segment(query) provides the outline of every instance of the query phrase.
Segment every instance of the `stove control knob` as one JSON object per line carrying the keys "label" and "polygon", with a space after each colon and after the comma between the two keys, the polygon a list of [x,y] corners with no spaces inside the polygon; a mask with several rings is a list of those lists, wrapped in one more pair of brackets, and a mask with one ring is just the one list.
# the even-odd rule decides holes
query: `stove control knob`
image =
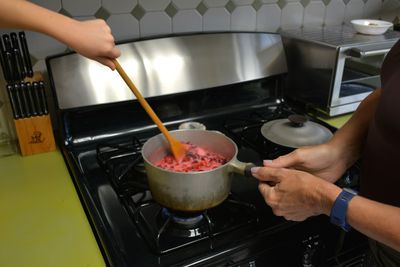
{"label": "stove control knob", "polygon": [[313,257],[313,255],[315,252],[315,250],[310,247],[308,250],[307,248],[303,255],[302,262],[302,266],[305,267],[313,267],[312,261]]}

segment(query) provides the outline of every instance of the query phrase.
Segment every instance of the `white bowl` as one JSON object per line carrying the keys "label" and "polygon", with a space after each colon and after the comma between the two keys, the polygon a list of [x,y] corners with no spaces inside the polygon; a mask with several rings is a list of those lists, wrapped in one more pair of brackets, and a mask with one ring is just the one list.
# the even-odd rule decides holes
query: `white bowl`
{"label": "white bowl", "polygon": [[393,23],[385,21],[380,20],[364,19],[359,19],[355,20],[352,20],[351,23],[356,31],[363,34],[374,35],[379,35],[385,33],[389,28],[393,26]]}

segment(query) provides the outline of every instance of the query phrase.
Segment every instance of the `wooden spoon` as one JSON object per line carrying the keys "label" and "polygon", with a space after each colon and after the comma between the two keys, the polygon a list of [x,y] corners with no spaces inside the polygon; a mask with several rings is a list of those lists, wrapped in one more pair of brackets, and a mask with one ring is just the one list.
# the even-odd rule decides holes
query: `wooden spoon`
{"label": "wooden spoon", "polygon": [[182,143],[171,136],[169,132],[163,124],[156,114],[142,95],[128,76],[122,67],[116,59],[112,60],[116,67],[116,69],[122,78],[134,94],[139,102],[160,130],[164,135],[169,143],[171,151],[176,160],[179,161],[185,156],[186,150]]}

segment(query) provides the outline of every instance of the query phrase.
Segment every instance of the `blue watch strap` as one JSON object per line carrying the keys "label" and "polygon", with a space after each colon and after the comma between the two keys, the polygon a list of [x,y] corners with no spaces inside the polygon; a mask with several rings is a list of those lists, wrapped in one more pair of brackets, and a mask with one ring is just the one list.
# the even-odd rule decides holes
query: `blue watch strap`
{"label": "blue watch strap", "polygon": [[340,227],[347,232],[351,229],[351,227],[347,222],[346,216],[348,207],[348,204],[353,197],[357,195],[357,192],[351,189],[345,188],[344,188],[340,194],[339,194],[334,203],[332,207],[330,217],[330,221],[334,224]]}

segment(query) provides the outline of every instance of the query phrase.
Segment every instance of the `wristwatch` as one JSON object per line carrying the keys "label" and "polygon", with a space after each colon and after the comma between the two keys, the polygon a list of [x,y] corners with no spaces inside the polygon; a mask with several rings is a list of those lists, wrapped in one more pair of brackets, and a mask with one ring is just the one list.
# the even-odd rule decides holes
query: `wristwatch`
{"label": "wristwatch", "polygon": [[357,195],[356,191],[349,188],[343,188],[342,192],[339,194],[334,203],[332,207],[330,215],[330,222],[340,227],[347,232],[351,229],[351,227],[347,222],[346,216],[348,207],[348,204],[353,197]]}

